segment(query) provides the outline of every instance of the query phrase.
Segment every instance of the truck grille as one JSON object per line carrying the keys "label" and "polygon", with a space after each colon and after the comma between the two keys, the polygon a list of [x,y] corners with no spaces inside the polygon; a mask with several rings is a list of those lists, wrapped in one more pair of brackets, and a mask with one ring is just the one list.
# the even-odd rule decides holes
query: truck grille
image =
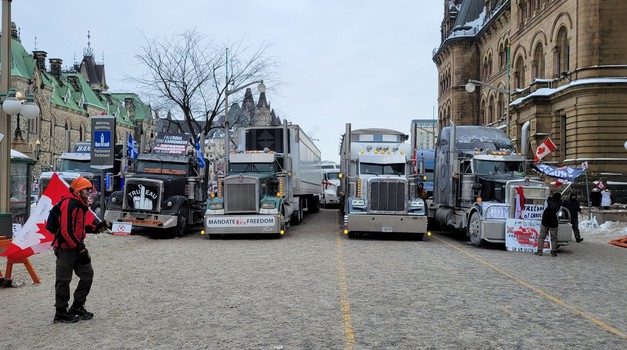
{"label": "truck grille", "polygon": [[259,200],[258,195],[258,186],[256,178],[234,177],[236,178],[230,178],[225,180],[225,213],[257,213]]}
{"label": "truck grille", "polygon": [[407,183],[403,181],[394,181],[373,179],[369,183],[369,210],[375,212],[405,212],[406,208],[406,192],[407,194],[406,185]]}

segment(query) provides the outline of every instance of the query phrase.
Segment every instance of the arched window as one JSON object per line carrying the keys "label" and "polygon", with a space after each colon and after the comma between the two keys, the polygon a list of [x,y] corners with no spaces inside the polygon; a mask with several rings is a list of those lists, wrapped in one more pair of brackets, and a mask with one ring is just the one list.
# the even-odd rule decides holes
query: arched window
{"label": "arched window", "polygon": [[505,52],[504,45],[502,44],[499,45],[498,53],[498,57],[499,69],[503,69],[505,66]]}
{"label": "arched window", "polygon": [[68,121],[66,121],[65,124],[65,142],[64,146],[65,152],[70,152],[71,148],[71,134],[70,127],[68,123]]}
{"label": "arched window", "polygon": [[522,56],[519,56],[516,61],[514,75],[514,80],[515,88],[522,88],[526,86],[524,76],[524,62]]}
{"label": "arched window", "polygon": [[488,107],[488,119],[490,123],[494,122],[496,119],[494,114],[495,108],[495,104],[494,95],[492,95],[489,100]]}
{"label": "arched window", "polygon": [[488,125],[490,121],[489,120],[487,117],[486,103],[485,99],[483,99],[481,100],[480,113],[480,119],[484,121],[483,125]]}
{"label": "arched window", "polygon": [[556,42],[555,53],[555,73],[558,77],[562,72],[569,72],[569,56],[570,52],[569,44],[567,36],[567,31],[565,27],[561,27],[558,33]]}
{"label": "arched window", "polygon": [[79,141],[82,142],[84,141],[84,126],[85,125],[81,124],[79,130]]}
{"label": "arched window", "polygon": [[500,118],[504,118],[504,107],[503,94],[499,94],[497,98],[497,104],[496,109],[497,107],[497,117]]}
{"label": "arched window", "polygon": [[534,79],[541,78],[545,78],[545,63],[544,56],[543,47],[542,43],[539,42],[536,46],[534,53],[533,73],[533,77]]}
{"label": "arched window", "polygon": [[490,52],[488,56],[488,76],[489,78],[492,74],[492,70],[493,62],[492,52]]}

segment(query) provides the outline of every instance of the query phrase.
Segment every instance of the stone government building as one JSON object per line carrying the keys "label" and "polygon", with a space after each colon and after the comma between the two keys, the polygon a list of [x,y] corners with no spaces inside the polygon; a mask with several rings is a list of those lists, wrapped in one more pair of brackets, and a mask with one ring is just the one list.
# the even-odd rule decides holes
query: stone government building
{"label": "stone government building", "polygon": [[[441,26],[441,45],[432,52],[439,76],[438,121],[440,126],[447,126],[451,119],[458,125],[485,125],[504,128],[515,143],[520,147],[522,125],[530,121],[527,159],[532,159],[535,148],[549,136],[559,148],[542,160],[553,165],[581,166],[584,161],[589,163],[588,179],[608,181],[615,202],[627,203],[627,151],[623,146],[627,138],[627,33],[624,29],[627,0],[444,0],[444,16]],[[474,92],[468,93],[464,88],[469,79],[481,81],[501,90],[479,85]]]}
{"label": "stone government building", "polygon": [[[22,44],[14,23],[12,23],[11,42],[11,79],[10,86],[25,95],[32,94],[41,111],[39,117],[33,120],[21,119],[19,127],[21,134],[7,135],[13,139],[12,148],[24,153],[37,160],[34,172],[36,177],[43,171],[53,169],[61,153],[70,151],[73,143],[90,140],[91,116],[99,116],[103,114],[115,116],[116,122],[117,143],[123,143],[126,134],[130,132],[137,141],[150,136],[157,123],[149,106],[142,102],[138,95],[133,93],[111,93],[107,84],[104,64],[96,62],[89,41],[81,62],[77,62],[69,69],[62,69],[62,60],[57,58],[49,58],[48,67],[46,63],[47,53],[43,51],[34,51],[30,55]],[[16,117],[12,116],[11,130],[15,131],[18,126]]]}

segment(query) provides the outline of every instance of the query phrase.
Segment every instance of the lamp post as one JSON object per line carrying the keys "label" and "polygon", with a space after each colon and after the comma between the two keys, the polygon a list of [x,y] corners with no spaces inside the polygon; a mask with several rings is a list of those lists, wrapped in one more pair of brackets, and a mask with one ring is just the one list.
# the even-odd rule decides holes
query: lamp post
{"label": "lamp post", "polygon": [[[9,136],[11,123],[10,117],[0,108],[0,167],[3,176],[0,176],[0,232],[4,233],[11,232],[10,195],[10,143]],[[10,12],[11,8],[11,0],[2,0],[2,17],[1,30],[2,34],[0,42],[0,58],[1,62],[0,71],[0,91],[8,91],[10,85],[11,67],[11,49],[10,28],[11,16]]]}
{"label": "lamp post", "polygon": [[508,138],[510,137],[509,128],[509,124],[510,120],[509,116],[510,96],[510,91],[507,89],[503,89],[493,85],[477,80],[469,79],[467,84],[465,86],[465,90],[469,93],[475,92],[476,85],[480,85],[494,90],[502,94],[506,95],[506,106],[505,110],[506,126],[506,134]]}

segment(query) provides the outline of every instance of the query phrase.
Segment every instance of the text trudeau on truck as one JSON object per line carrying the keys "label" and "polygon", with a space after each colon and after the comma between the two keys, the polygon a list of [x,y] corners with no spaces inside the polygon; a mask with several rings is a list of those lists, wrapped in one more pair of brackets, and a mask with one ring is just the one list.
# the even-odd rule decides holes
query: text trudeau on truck
{"label": "text trudeau on truck", "polygon": [[412,145],[406,144],[407,135],[397,131],[385,129],[363,129],[351,130],[351,124],[346,124],[346,130],[341,142],[341,164],[340,209],[344,215],[344,231],[351,239],[363,232],[396,233],[409,233],[421,240],[427,231],[426,201],[418,197],[417,186],[419,176],[416,169],[414,137],[412,137]]}
{"label": "text trudeau on truck", "polygon": [[225,167],[226,175],[218,179],[217,194],[208,200],[205,216],[205,232],[212,238],[227,234],[268,234],[278,236],[284,235],[287,225],[297,225],[303,221],[304,212],[318,212],[322,193],[321,181],[322,179],[320,151],[298,125],[289,124],[285,120],[282,126],[263,126],[242,128],[238,129],[238,148],[229,155]]}
{"label": "text trudeau on truck", "polygon": [[191,136],[187,134],[181,134],[160,132],[155,135],[154,145],[150,153],[140,154],[131,168],[134,173],[126,176],[123,190],[115,192],[111,195],[105,214],[105,220],[112,222],[120,221],[132,223],[133,228],[139,227],[148,228],[147,233],[157,233],[168,232],[173,236],[182,236],[189,227],[202,222],[208,194],[208,183],[209,167],[199,163],[196,149],[190,144]]}

